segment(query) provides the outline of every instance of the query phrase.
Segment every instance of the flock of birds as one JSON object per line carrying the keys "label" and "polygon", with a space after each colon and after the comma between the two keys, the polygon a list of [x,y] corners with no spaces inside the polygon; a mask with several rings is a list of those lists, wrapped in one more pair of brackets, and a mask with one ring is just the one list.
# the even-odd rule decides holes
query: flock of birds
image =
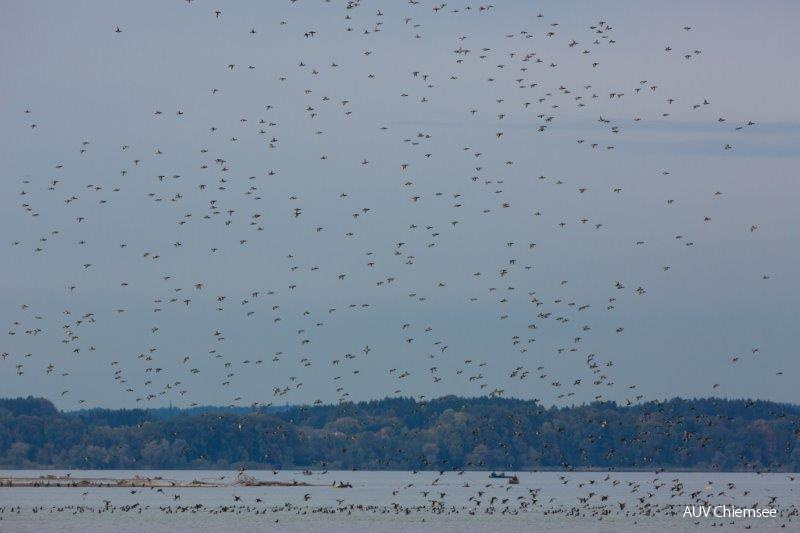
{"label": "flock of birds", "polygon": [[[242,46],[241,55],[209,67],[214,79],[195,110],[154,107],[142,121],[155,139],[166,130],[165,147],[132,140],[105,154],[94,148],[104,140],[77,136],[69,164],[55,159],[48,174],[24,176],[19,189],[19,226],[42,231],[39,238],[10,238],[6,260],[39,261],[53,269],[53,279],[72,278],[64,287],[49,287],[49,301],[21,301],[7,332],[16,349],[2,352],[2,379],[28,379],[69,405],[87,406],[102,402],[72,366],[94,379],[111,381],[126,405],[142,407],[161,405],[311,403],[359,399],[365,386],[423,401],[441,391],[497,396],[524,389],[556,401],[624,399],[629,405],[645,398],[635,383],[617,383],[614,358],[591,347],[596,330],[622,338],[627,328],[616,320],[620,309],[649,296],[645,275],[598,279],[590,263],[579,280],[537,265],[582,260],[576,249],[609,232],[603,209],[625,212],[625,187],[604,178],[571,178],[538,171],[530,154],[550,145],[603,166],[642,123],[670,122],[673,113],[691,113],[725,138],[716,149],[721,156],[737,149],[735,139],[758,125],[752,120],[737,123],[715,113],[711,95],[689,101],[663,92],[658,79],[619,82],[604,75],[619,40],[613,21],[597,20],[577,29],[526,6],[525,29],[503,33],[492,19],[499,6],[411,1],[400,11],[360,1],[329,2],[326,21],[303,22],[304,2],[290,1],[296,15],[225,29],[251,39],[255,49],[263,33],[293,42],[279,53],[292,59],[293,69],[276,72]],[[653,61],[666,61],[674,68],[704,59],[688,25],[676,28],[674,41],[652,51]],[[270,86],[257,86],[263,98],[238,106],[252,113],[223,117],[234,102],[225,98],[265,69]],[[538,494],[508,496],[479,489],[472,498],[499,511],[521,512]],[[490,356],[453,351],[464,339],[502,334],[504,340]],[[22,110],[28,123],[17,133],[33,143],[50,125],[33,104]],[[122,21],[108,28],[107,39],[135,42],[141,29]],[[208,9],[206,16],[223,29],[231,6],[209,9],[189,0],[185,9]],[[393,90],[376,94],[371,89],[384,74],[404,80]],[[559,202],[596,214],[574,218],[553,211]],[[703,211],[691,214],[696,233],[715,221]],[[696,246],[693,236],[678,232],[670,237],[678,247]],[[659,200],[666,218],[679,202],[669,194]],[[443,512],[454,511],[431,488],[426,495]],[[437,106],[452,111],[454,124],[438,123]],[[402,73],[404,49],[421,65]],[[701,202],[725,202],[724,191],[712,190]],[[423,46],[449,37],[446,53]],[[674,266],[667,262],[648,275],[667,276]],[[741,235],[758,234],[758,221],[748,221]],[[631,254],[648,243],[638,239],[623,246]],[[583,513],[600,497],[596,491],[585,497]],[[51,301],[64,307],[56,317],[46,314]],[[202,130],[186,131],[186,120],[205,124]],[[452,327],[464,314],[475,313],[460,329]],[[575,127],[566,117],[580,117],[579,132],[568,138]],[[272,349],[276,338],[292,340],[284,348]],[[42,160],[52,157],[48,146],[38,146]],[[753,283],[770,280],[769,273],[757,273]],[[168,512],[195,512],[194,508],[169,507]],[[657,178],[672,179],[672,171],[665,167]],[[180,344],[205,346],[191,354]],[[345,160],[363,144],[363,156]],[[388,505],[379,512],[408,512]],[[115,340],[133,338],[137,347]],[[754,345],[746,356],[760,356]],[[107,125],[125,132],[125,124]]]}
{"label": "flock of birds", "polygon": [[[136,405],[171,402],[195,406],[193,388],[203,387],[200,397],[240,405],[244,394],[209,394],[209,386],[237,392],[254,386],[236,379],[260,376],[270,380],[274,401],[308,401],[304,375],[330,375],[336,399],[350,401],[352,390],[380,381],[382,391],[410,396],[424,384],[450,384],[447,390],[502,396],[507,384],[534,379],[556,391],[551,400],[568,400],[591,384],[598,392],[593,399],[605,401],[609,387],[623,388],[629,404],[643,399],[635,383],[616,384],[613,358],[593,350],[591,317],[613,322],[620,306],[648,293],[645,284],[597,278],[592,264],[578,281],[544,270],[561,261],[572,263],[591,239],[585,231],[606,232],[605,221],[583,216],[576,220],[556,217],[537,199],[555,188],[570,191],[558,201],[579,205],[608,201],[617,210],[623,187],[541,174],[522,161],[536,189],[524,191],[501,176],[516,165],[514,151],[502,146],[523,120],[532,143],[557,123],[562,108],[570,106],[599,125],[572,141],[580,149],[614,151],[615,144],[604,139],[622,137],[641,120],[668,120],[673,109],[683,105],[734,135],[754,126],[754,121],[729,125],[725,117],[713,117],[711,97],[685,103],[660,93],[658,81],[644,79],[633,85],[605,91],[592,85],[544,84],[558,72],[559,59],[535,53],[537,41],[564,41],[562,53],[578,57],[589,78],[604,65],[594,57],[617,44],[612,23],[600,20],[574,34],[537,12],[531,29],[506,35],[507,51],[481,46],[481,35],[457,35],[452,60],[431,72],[413,69],[395,95],[377,95],[381,106],[397,103],[425,114],[437,84],[450,82],[447,91],[459,91],[459,70],[485,69],[483,104],[461,110],[465,121],[488,115],[497,130],[440,157],[428,131],[397,135],[379,116],[361,117],[362,123],[375,123],[371,136],[402,155],[394,169],[366,156],[340,168],[360,175],[360,181],[341,179],[357,190],[338,188],[336,176],[304,176],[304,159],[334,160],[340,139],[359,138],[349,125],[359,111],[356,94],[330,98],[336,71],[348,69],[350,57],[334,57],[327,65],[298,58],[294,72],[277,74],[277,86],[296,75],[305,89],[278,102],[265,97],[258,115],[237,117],[238,128],[226,129],[209,123],[194,147],[200,155],[189,172],[173,173],[162,149],[123,144],[117,176],[91,175],[94,154],[92,140],[77,140],[79,159],[70,166],[56,161],[50,176],[24,177],[20,191],[21,224],[50,229],[35,240],[12,239],[10,258],[29,253],[72,277],[57,297],[65,302],[61,317],[46,317],[42,304],[19,303],[19,316],[9,327],[8,336],[24,337],[17,352],[3,351],[4,370],[22,377],[40,373],[67,378],[74,358],[92,358],[82,369],[97,380],[100,365]],[[364,59],[374,54],[385,24],[401,24],[409,39],[423,39],[426,31],[412,16],[388,21],[381,9],[357,25],[353,18],[369,9],[355,1],[346,5],[343,31],[361,34]],[[516,359],[499,358],[508,348],[492,346],[492,357],[449,351],[450,342],[437,331],[468,337],[479,332],[488,338],[501,330]],[[624,120],[591,109],[637,98],[658,111]],[[442,3],[432,7],[439,17],[456,17],[472,11],[489,18],[494,6],[465,6],[459,10]],[[368,91],[378,65],[346,74],[353,93]],[[494,313],[501,324],[485,319],[453,328],[449,311],[460,306],[482,318]],[[154,109],[149,127],[157,131],[168,121],[184,122],[186,111]],[[244,83],[237,72],[258,67],[234,62],[219,66],[220,82]],[[307,133],[288,160],[299,169],[271,167],[299,133]],[[254,157],[267,166],[257,175],[243,174],[235,157]],[[65,385],[56,392],[72,404],[84,405],[89,389],[75,390]],[[453,191],[439,190],[435,179],[450,187],[448,168],[469,168]],[[284,141],[276,114],[282,108],[294,122],[291,141]],[[505,213],[521,210],[533,230],[515,231]],[[177,342],[207,338],[205,353],[183,353]],[[367,323],[397,331],[393,340],[385,334],[371,345]],[[668,45],[660,53],[689,60],[700,58],[702,50],[677,51]],[[278,30],[301,32],[304,40],[319,39],[317,29],[292,28],[282,19]],[[284,213],[268,203],[277,190],[289,192]],[[34,109],[25,109],[33,135],[45,125]],[[131,238],[113,243],[103,228],[116,225]],[[126,329],[143,347],[132,350],[120,341]],[[225,92],[212,86],[206,105],[212,108]],[[278,338],[294,338],[289,349],[268,350]],[[472,268],[458,249],[477,245]],[[258,274],[282,261],[288,275]],[[690,236],[677,232],[674,242],[690,248],[696,244]],[[626,326],[614,323],[603,330],[622,337]],[[570,289],[570,283],[591,287],[592,297]],[[106,291],[90,301],[78,299],[82,292]],[[429,168],[431,159],[446,157],[444,167]],[[712,223],[710,215],[697,214],[697,225]],[[226,24],[224,11],[210,13],[219,24]],[[570,358],[559,376],[551,367]],[[91,335],[107,343],[99,354]],[[128,37],[124,24],[110,38]],[[125,313],[136,313],[136,323],[124,323]],[[73,249],[54,248],[67,238]],[[503,97],[510,87],[523,97]],[[676,198],[665,197],[664,208],[673,207]],[[152,297],[149,311],[144,310],[143,296]],[[336,338],[325,337],[324,329],[334,328]],[[721,152],[733,149],[732,141],[718,147]],[[119,211],[137,220],[114,218]],[[722,201],[718,189],[708,201]],[[263,395],[263,380],[253,395]],[[348,346],[332,354],[334,344]],[[304,195],[315,199],[306,207]]]}
{"label": "flock of birds", "polygon": [[[220,503],[210,504],[206,498],[195,498],[197,491],[228,492],[224,489],[118,488],[83,491],[69,502],[35,506],[29,509],[14,505],[0,506],[0,520],[11,522],[21,515],[43,520],[48,516],[115,515],[123,528],[126,519],[154,515],[169,524],[194,523],[208,528],[216,518],[269,517],[270,523],[291,526],[299,523],[308,528],[316,523],[307,520],[347,520],[352,528],[382,518],[395,521],[432,522],[448,530],[460,522],[446,522],[457,517],[475,517],[492,520],[492,527],[503,530],[511,524],[534,524],[543,529],[555,523],[576,525],[586,520],[593,521],[597,527],[618,527],[621,522],[637,528],[663,527],[682,516],[687,506],[715,506],[720,499],[750,498],[765,506],[779,509],[778,520],[760,523],[771,530],[790,529],[800,510],[795,502],[779,502],[780,497],[760,488],[748,489],[738,486],[736,481],[707,480],[700,476],[685,478],[662,474],[646,480],[623,473],[587,473],[570,476],[556,473],[525,474],[518,485],[508,484],[504,480],[480,479],[484,473],[442,472],[415,473],[388,494],[388,488],[356,483],[352,490],[327,492],[323,486],[303,487],[278,491],[273,488],[233,487],[227,498],[213,498]],[[713,517],[709,520],[690,518],[684,525],[730,529],[753,529],[753,521],[739,522],[729,517]],[[326,527],[338,527],[340,523],[325,522]],[[216,483],[228,476],[214,477]]]}

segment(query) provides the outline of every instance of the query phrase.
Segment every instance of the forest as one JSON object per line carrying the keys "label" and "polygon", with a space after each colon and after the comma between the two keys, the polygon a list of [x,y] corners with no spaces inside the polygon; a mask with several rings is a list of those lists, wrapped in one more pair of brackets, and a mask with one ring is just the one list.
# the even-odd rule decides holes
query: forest
{"label": "forest", "polygon": [[424,470],[492,469],[501,470],[588,470],[800,471],[800,406],[763,401],[714,399],[675,399],[624,406],[607,401],[567,407],[545,407],[534,401],[484,397],[468,398],[449,396],[422,402],[406,397],[336,405],[247,408],[144,409],[60,411],[49,400],[32,397],[0,400],[0,468],[164,469],[303,468],[321,469]]}

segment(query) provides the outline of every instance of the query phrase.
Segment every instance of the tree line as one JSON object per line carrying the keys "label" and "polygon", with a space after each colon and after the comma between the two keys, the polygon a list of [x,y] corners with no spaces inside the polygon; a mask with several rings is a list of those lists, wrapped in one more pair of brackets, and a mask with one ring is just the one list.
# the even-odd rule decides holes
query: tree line
{"label": "tree line", "polygon": [[800,471],[800,407],[764,401],[713,399],[675,399],[624,406],[608,401],[568,407],[545,407],[534,401],[484,397],[468,398],[449,396],[423,402],[404,397],[335,405],[248,409],[213,407],[191,410],[97,409],[63,413],[45,398],[0,399],[0,467],[9,468],[173,469],[241,468],[396,469],[493,469],[497,470],[650,469],[720,471]]}

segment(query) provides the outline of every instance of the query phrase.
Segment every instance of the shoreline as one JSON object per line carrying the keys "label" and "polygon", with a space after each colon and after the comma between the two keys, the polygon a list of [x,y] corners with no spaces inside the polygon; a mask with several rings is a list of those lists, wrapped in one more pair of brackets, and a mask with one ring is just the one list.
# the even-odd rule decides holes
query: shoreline
{"label": "shoreline", "polygon": [[211,488],[234,487],[301,487],[322,486],[295,480],[290,481],[264,480],[259,480],[249,476],[239,476],[235,482],[229,483],[212,482],[199,480],[183,481],[168,479],[157,476],[152,478],[135,476],[131,478],[75,478],[68,476],[47,475],[36,477],[0,477],[0,488]]}

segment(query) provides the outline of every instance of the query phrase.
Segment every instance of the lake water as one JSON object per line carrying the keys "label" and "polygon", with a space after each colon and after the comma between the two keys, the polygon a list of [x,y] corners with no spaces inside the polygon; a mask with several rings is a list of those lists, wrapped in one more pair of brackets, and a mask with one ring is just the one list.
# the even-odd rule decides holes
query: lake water
{"label": "lake water", "polygon": [[[520,484],[512,485],[505,479],[491,479],[487,472],[339,472],[305,474],[297,471],[248,471],[259,480],[301,481],[315,486],[281,487],[226,486],[209,488],[69,488],[0,487],[0,531],[59,531],[76,532],[99,531],[275,531],[298,532],[329,531],[384,532],[438,531],[453,532],[592,531],[606,532],[735,530],[774,531],[800,531],[800,479],[793,474],[635,472],[631,473],[518,473]],[[71,473],[73,478],[106,478],[157,477],[180,481],[203,480],[226,484],[235,482],[236,471],[42,471],[4,470],[0,477],[33,477]],[[777,518],[683,518],[684,506],[696,504],[776,508]],[[333,488],[334,481],[351,483],[353,488]]]}

